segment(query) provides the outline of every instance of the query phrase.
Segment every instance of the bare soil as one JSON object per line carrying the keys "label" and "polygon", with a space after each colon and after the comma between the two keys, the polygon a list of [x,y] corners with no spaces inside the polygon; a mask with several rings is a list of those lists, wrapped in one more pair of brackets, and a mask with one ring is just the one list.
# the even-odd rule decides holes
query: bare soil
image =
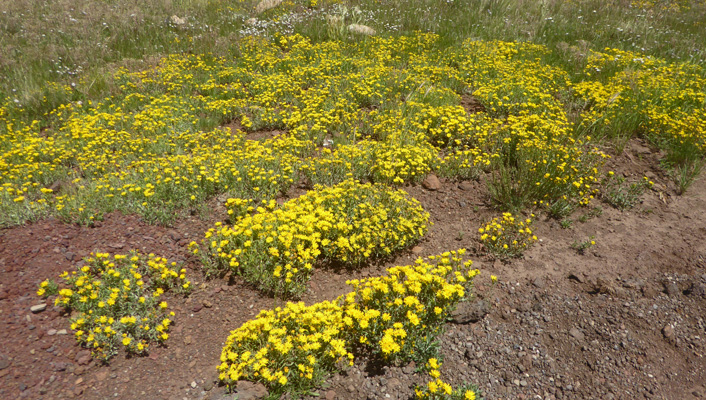
{"label": "bare soil", "polygon": [[[622,213],[602,203],[603,213],[580,223],[577,218],[589,210],[578,210],[571,228],[563,230],[558,222],[540,215],[534,229],[541,240],[520,259],[504,262],[485,255],[477,239],[477,228],[496,214],[488,205],[483,182],[443,182],[440,190],[428,191],[420,185],[406,188],[430,213],[434,225],[420,244],[390,262],[353,271],[317,269],[302,301],[309,303],[333,298],[346,291],[345,280],[383,274],[386,266],[410,263],[417,257],[465,247],[483,274],[476,280],[476,298],[461,306],[480,309],[480,320],[465,324],[449,323],[442,337],[443,377],[456,385],[467,381],[477,384],[487,399],[692,399],[706,397],[706,179],[700,177],[685,194],[677,197],[673,186],[658,166],[659,154],[637,139],[611,160],[610,168],[634,181],[646,174],[656,184],[637,207]],[[147,225],[137,217],[111,213],[96,227],[79,227],[50,219],[0,232],[0,399],[28,398],[133,399],[231,399],[215,379],[221,348],[229,333],[260,311],[282,302],[262,295],[238,279],[205,279],[198,263],[185,248],[191,240],[200,240],[204,232],[225,214],[217,207],[209,217],[181,219],[171,228]],[[184,262],[196,290],[189,296],[168,299],[177,315],[166,347],[154,348],[148,356],[129,358],[119,353],[108,366],[97,363],[74,341],[67,318],[50,304],[45,311],[33,314],[29,307],[43,302],[35,294],[39,282],[69,269],[92,251],[126,253],[132,248]],[[332,377],[317,395],[330,399],[412,399],[414,384],[424,384],[427,378],[411,364],[386,368],[358,365]],[[582,254],[571,248],[571,244],[595,236],[596,245]],[[490,286],[490,274],[498,275],[499,285]]]}

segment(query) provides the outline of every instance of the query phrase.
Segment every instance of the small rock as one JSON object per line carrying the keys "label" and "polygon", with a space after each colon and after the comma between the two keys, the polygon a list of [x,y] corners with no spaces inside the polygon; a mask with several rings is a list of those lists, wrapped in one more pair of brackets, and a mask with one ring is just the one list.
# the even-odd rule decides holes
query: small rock
{"label": "small rock", "polygon": [[190,385],[192,389],[193,388],[196,388],[197,386],[197,385],[196,381],[192,381]]}
{"label": "small rock", "polygon": [[675,297],[675,296],[679,295],[680,292],[678,286],[675,282],[667,281],[663,283],[664,287],[664,292],[671,297]]}
{"label": "small rock", "polygon": [[214,386],[214,382],[211,380],[206,380],[206,381],[203,385],[203,390],[206,391],[210,391]]}
{"label": "small rock", "polygon": [[61,362],[56,362],[58,363],[53,363],[53,366],[56,371],[64,371],[67,369],[68,365],[67,363]]}
{"label": "small rock", "polygon": [[701,398],[704,397],[704,388],[702,387],[697,387],[692,390],[692,395],[697,398]]}
{"label": "small rock", "polygon": [[336,393],[334,390],[331,390],[327,391],[325,396],[326,400],[335,400],[336,398]]}
{"label": "small rock", "polygon": [[451,313],[452,321],[457,324],[464,324],[477,322],[484,318],[490,311],[490,305],[487,301],[481,300],[459,303],[456,309]]}
{"label": "small rock", "polygon": [[193,341],[192,336],[189,335],[185,337],[184,340],[185,345],[190,345]]}
{"label": "small rock", "polygon": [[104,381],[107,379],[108,375],[108,370],[106,369],[96,373],[95,376],[98,381]]}
{"label": "small rock", "polygon": [[57,334],[57,330],[55,329],[50,329],[47,331],[47,335],[50,336],[52,336]]}
{"label": "small rock", "polygon": [[458,188],[465,191],[470,191],[474,189],[474,185],[471,182],[467,181],[463,181],[459,183]]}
{"label": "small rock", "polygon": [[211,308],[213,305],[211,301],[204,299],[202,303],[204,307],[209,308]]}
{"label": "small rock", "polygon": [[663,327],[662,332],[663,335],[666,340],[671,343],[674,343],[675,339],[675,334],[674,329],[671,325],[667,325]]}
{"label": "small rock", "polygon": [[197,304],[193,306],[192,309],[193,312],[198,312],[203,309],[203,304]]}
{"label": "small rock", "polygon": [[255,14],[260,14],[281,4],[283,0],[262,0],[257,5],[255,9]]}
{"label": "small rock", "polygon": [[643,296],[647,298],[653,298],[658,295],[658,290],[652,285],[646,284],[648,285],[643,286],[641,290]]}
{"label": "small rock", "polygon": [[57,335],[67,335],[68,333],[66,329],[61,329],[56,332]]}
{"label": "small rock", "polygon": [[90,363],[91,359],[91,352],[88,350],[82,350],[77,353],[75,357],[76,362],[80,365],[86,365]]}
{"label": "small rock", "polygon": [[30,311],[35,314],[43,311],[47,308],[47,304],[45,303],[41,304],[38,304],[31,307],[30,306]]}
{"label": "small rock", "polygon": [[250,400],[265,398],[268,394],[266,387],[260,383],[254,383],[247,381],[237,381],[236,386],[236,392],[238,396],[238,400]]}
{"label": "small rock", "polygon": [[584,340],[585,336],[578,328],[574,327],[569,330],[569,334],[576,339],[582,341],[580,340]]}
{"label": "small rock", "polygon": [[416,255],[420,254],[423,250],[423,247],[421,246],[414,246],[411,250],[412,253]]}
{"label": "small rock", "polygon": [[347,29],[351,32],[368,36],[376,35],[376,30],[368,26],[360,24],[350,24]]}
{"label": "small rock", "polygon": [[435,174],[429,174],[424,180],[421,185],[426,189],[432,191],[436,191],[440,189],[441,187],[441,183]]}
{"label": "small rock", "polygon": [[0,370],[3,370],[9,367],[10,365],[10,361],[4,358],[0,358]]}
{"label": "small rock", "polygon": [[110,248],[117,249],[121,249],[125,247],[125,244],[123,243],[112,243],[108,245]]}
{"label": "small rock", "polygon": [[416,368],[416,363],[413,361],[403,367],[403,373],[410,375],[414,373]]}
{"label": "small rock", "polygon": [[170,18],[170,22],[175,25],[179,25],[178,26],[186,24],[186,20],[185,18],[181,18],[176,15],[172,15]]}
{"label": "small rock", "polygon": [[592,292],[595,293],[610,295],[615,295],[616,291],[612,284],[608,281],[602,277],[598,277],[593,287]]}
{"label": "small rock", "polygon": [[539,289],[543,289],[546,285],[546,281],[544,277],[537,277],[532,281],[532,285]]}

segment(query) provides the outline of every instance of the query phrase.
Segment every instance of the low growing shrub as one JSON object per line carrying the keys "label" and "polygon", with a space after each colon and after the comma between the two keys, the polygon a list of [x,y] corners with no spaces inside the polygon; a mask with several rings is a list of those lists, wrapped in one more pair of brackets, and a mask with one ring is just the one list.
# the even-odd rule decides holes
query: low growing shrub
{"label": "low growing shrub", "polygon": [[123,345],[128,353],[145,354],[151,342],[163,343],[167,340],[169,327],[172,322],[170,318],[175,313],[167,311],[168,304],[160,298],[168,289],[183,293],[189,291],[190,283],[186,278],[184,269],[177,270],[176,263],[170,263],[164,258],[150,254],[146,257],[136,252],[127,255],[116,255],[112,257],[107,253],[96,253],[85,260],[86,264],[71,273],[63,272],[60,276],[64,280],[67,287],[62,288],[52,280],[47,280],[41,283],[37,295],[45,297],[56,294],[55,305],[78,312],[71,319],[71,327],[78,343],[92,350],[92,356],[106,361],[118,352],[119,343]]}

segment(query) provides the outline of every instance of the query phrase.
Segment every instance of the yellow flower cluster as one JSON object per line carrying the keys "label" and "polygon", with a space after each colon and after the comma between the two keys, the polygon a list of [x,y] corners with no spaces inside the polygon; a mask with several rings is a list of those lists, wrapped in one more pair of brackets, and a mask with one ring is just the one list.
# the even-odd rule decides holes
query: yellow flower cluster
{"label": "yellow flower cluster", "polygon": [[[385,256],[410,245],[424,235],[428,228],[428,215],[417,201],[408,197],[405,192],[390,190],[383,185],[362,184],[352,180],[348,180],[329,188],[319,186],[302,196],[286,202],[279,208],[274,200],[264,207],[258,207],[255,214],[246,214],[231,225],[218,224],[207,232],[203,243],[206,248],[205,264],[215,264],[220,271],[230,269],[240,273],[249,281],[265,291],[284,296],[296,296],[304,291],[313,267],[318,261],[333,260],[352,265],[356,265],[372,257]],[[234,200],[232,205],[245,203]]]}
{"label": "yellow flower cluster", "polygon": [[419,258],[414,265],[389,268],[387,276],[371,278],[362,281],[354,280],[347,282],[355,289],[345,297],[344,321],[346,334],[349,342],[363,345],[382,358],[391,362],[415,357],[421,343],[436,336],[446,319],[450,310],[465,296],[467,288],[479,271],[471,268],[472,261],[460,262],[465,250],[445,252],[439,256],[430,257],[430,263]]}
{"label": "yellow flower cluster", "polygon": [[341,307],[334,303],[326,301],[306,307],[303,303],[287,303],[284,307],[260,312],[256,318],[247,322],[230,334],[221,353],[221,363],[218,368],[220,380],[230,385],[241,379],[245,379],[262,382],[270,388],[270,393],[303,392],[320,384],[323,378],[336,368],[336,364],[343,361],[352,363],[354,357],[341,337]]}
{"label": "yellow flower cluster", "polygon": [[488,251],[493,254],[500,257],[519,257],[530,246],[539,239],[533,234],[531,227],[532,221],[530,218],[524,219],[517,217],[510,213],[503,213],[502,217],[497,217],[493,219],[483,227],[479,228],[480,240]]}
{"label": "yellow flower cluster", "polygon": [[116,354],[119,341],[129,353],[144,354],[151,342],[164,342],[169,338],[168,332],[173,312],[167,313],[168,304],[159,297],[170,289],[186,293],[190,288],[190,283],[186,278],[184,269],[177,270],[175,262],[170,263],[165,259],[151,254],[146,258],[136,252],[127,255],[116,255],[112,257],[106,253],[97,253],[84,260],[86,264],[71,273],[64,272],[60,275],[68,287],[62,289],[50,279],[41,283],[37,294],[44,297],[58,294],[54,304],[78,312],[71,320],[71,327],[78,342],[92,350],[92,356],[106,360]]}
{"label": "yellow flower cluster", "polygon": [[263,382],[270,390],[270,394],[281,395],[286,392],[304,393],[321,383],[326,376],[361,355],[380,354],[386,362],[414,358],[420,340],[435,340],[449,312],[467,293],[478,271],[470,269],[471,261],[461,262],[462,249],[431,258],[429,262],[419,259],[414,265],[390,268],[386,277],[348,282],[355,290],[332,302],[326,301],[307,306],[302,303],[288,303],[283,307],[260,312],[256,318],[247,322],[230,334],[221,354],[221,363],[218,369],[222,381],[230,385],[241,379]]}
{"label": "yellow flower cluster", "polygon": [[440,378],[441,374],[440,372],[441,364],[436,358],[430,358],[425,365],[429,375],[432,379],[423,387],[419,387],[415,388],[415,394],[417,399],[422,400],[476,400],[476,394],[478,391],[475,386],[467,384],[460,387],[454,390],[451,384],[444,381]]}
{"label": "yellow flower cluster", "polygon": [[[430,170],[452,179],[472,179],[489,172],[489,191],[493,199],[505,208],[546,207],[555,215],[589,203],[599,189],[596,176],[605,156],[594,143],[606,135],[626,139],[640,133],[668,152],[667,164],[675,166],[697,162],[706,150],[705,78],[702,66],[688,63],[671,63],[632,52],[609,49],[589,54],[585,70],[573,83],[566,71],[547,62],[551,50],[538,44],[467,40],[460,45],[442,45],[437,34],[421,33],[399,37],[371,37],[360,43],[333,41],[315,43],[300,35],[278,36],[270,40],[248,36],[237,44],[238,58],[203,55],[169,55],[153,68],[139,72],[118,71],[116,95],[95,102],[63,104],[41,121],[12,120],[4,105],[0,113],[0,226],[14,225],[51,214],[87,224],[113,210],[138,213],[150,222],[170,223],[181,209],[196,208],[218,193],[256,202],[276,198],[303,175],[314,184],[333,185],[352,178],[396,185],[420,181]],[[276,137],[265,140],[250,140],[251,131]],[[466,109],[470,96],[484,111]],[[217,128],[226,124],[235,129]]]}
{"label": "yellow flower cluster", "polygon": [[585,131],[603,136],[616,137],[624,140],[638,134],[642,135],[667,153],[666,161],[673,167],[679,167],[696,161],[701,158],[706,150],[706,78],[702,67],[688,62],[672,63],[635,52],[607,48],[600,52],[591,52],[584,70],[585,75],[597,79],[578,83],[573,87],[577,97],[584,102],[581,127]]}

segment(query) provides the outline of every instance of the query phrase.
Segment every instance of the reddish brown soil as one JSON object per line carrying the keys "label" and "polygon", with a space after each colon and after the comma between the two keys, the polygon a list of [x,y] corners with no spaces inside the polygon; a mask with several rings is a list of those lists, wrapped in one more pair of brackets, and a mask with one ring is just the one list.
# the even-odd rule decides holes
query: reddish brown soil
{"label": "reddish brown soil", "polygon": [[[583,223],[576,221],[570,229],[562,229],[558,222],[539,215],[534,230],[541,240],[520,259],[504,262],[484,256],[476,239],[479,225],[495,215],[486,202],[483,183],[443,183],[439,191],[427,191],[420,186],[406,188],[431,213],[434,226],[417,247],[384,265],[372,265],[357,271],[316,270],[303,301],[309,303],[332,298],[346,291],[345,280],[382,274],[386,266],[410,263],[414,258],[466,247],[483,273],[477,280],[476,293],[491,305],[488,313],[480,322],[464,325],[449,324],[442,338],[443,377],[455,384],[475,382],[487,398],[538,399],[635,399],[640,398],[689,399],[704,396],[706,369],[706,179],[699,178],[685,195],[677,196],[671,183],[657,167],[657,154],[642,142],[632,141],[623,154],[613,158],[610,168],[632,180],[647,175],[657,183],[636,208],[622,213],[602,203],[603,213]],[[209,219],[181,219],[172,229],[147,225],[135,217],[111,214],[96,228],[71,226],[52,219],[0,231],[0,399],[30,398],[225,399],[225,388],[213,385],[221,348],[230,331],[278,301],[262,296],[237,278],[206,280],[196,260],[190,257],[185,244],[200,237],[223,213],[218,207]],[[187,298],[170,298],[176,314],[167,347],[153,349],[148,357],[127,358],[121,353],[106,366],[92,361],[73,339],[67,319],[50,305],[45,311],[32,315],[29,307],[42,302],[35,294],[39,282],[70,268],[93,250],[124,254],[134,248],[184,262],[196,290]],[[413,395],[413,384],[423,384],[426,378],[409,365],[376,370],[359,365],[332,377],[319,395],[328,399],[406,399]],[[581,255],[570,247],[573,242],[585,240],[593,235],[597,244]],[[498,275],[500,284],[490,288],[489,274]],[[49,335],[51,329],[69,333]],[[586,211],[579,209],[574,219]]]}

